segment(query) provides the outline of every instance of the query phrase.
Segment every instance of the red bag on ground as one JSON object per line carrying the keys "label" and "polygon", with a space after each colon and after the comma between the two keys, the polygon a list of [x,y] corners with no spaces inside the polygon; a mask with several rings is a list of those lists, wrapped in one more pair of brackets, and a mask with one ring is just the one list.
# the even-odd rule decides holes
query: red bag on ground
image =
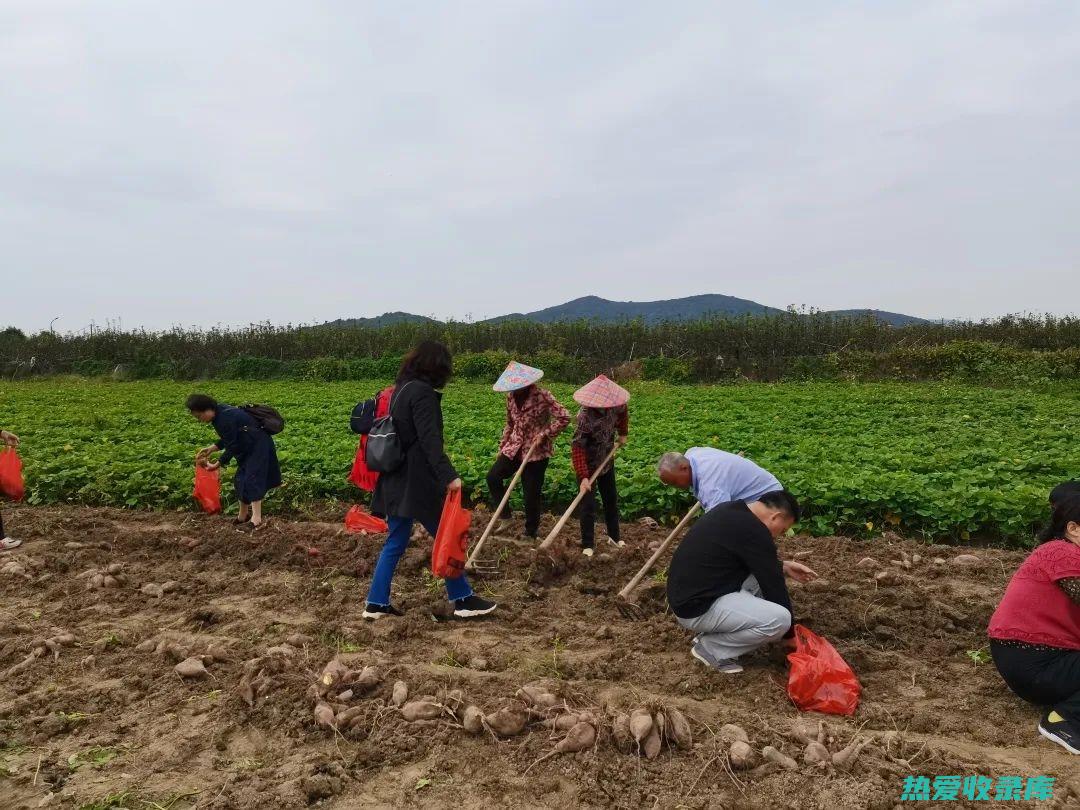
{"label": "red bag on ground", "polygon": [[222,509],[220,495],[220,478],[218,469],[210,470],[198,464],[195,467],[194,487],[193,496],[203,511],[212,514],[220,513]]}
{"label": "red bag on ground", "polygon": [[0,450],[0,492],[12,501],[21,501],[25,494],[25,489],[22,474],[22,462],[15,448],[10,447]]}
{"label": "red bag on ground", "polygon": [[830,643],[801,625],[795,625],[796,650],[787,656],[790,667],[787,689],[790,698],[800,710],[845,715],[854,715],[862,689],[854,672]]}
{"label": "red bag on ground", "polygon": [[[348,480],[365,491],[373,492],[376,486],[380,474],[369,469],[366,463],[366,453],[367,435],[361,435],[358,448]],[[378,419],[388,415],[390,399],[394,390],[394,386],[389,386],[381,391],[376,398],[376,408],[374,416]]]}
{"label": "red bag on ground", "polygon": [[461,576],[464,572],[464,567],[467,557],[468,536],[472,514],[461,506],[462,493],[459,489],[448,492],[441,515],[432,553],[432,571],[435,576],[448,579]]}
{"label": "red bag on ground", "polygon": [[385,521],[367,512],[359,505],[353,505],[345,516],[344,523],[347,531],[355,532],[383,533],[388,531],[388,526]]}

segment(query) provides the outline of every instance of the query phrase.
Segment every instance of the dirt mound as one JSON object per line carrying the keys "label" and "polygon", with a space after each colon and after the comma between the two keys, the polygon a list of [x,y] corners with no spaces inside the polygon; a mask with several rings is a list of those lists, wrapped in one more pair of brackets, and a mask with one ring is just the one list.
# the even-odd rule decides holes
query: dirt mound
{"label": "dirt mound", "polygon": [[[514,538],[521,521],[489,545],[503,572],[474,584],[501,605],[493,618],[472,623],[447,621],[442,584],[427,574],[431,541],[421,532],[401,562],[393,596],[408,615],[370,624],[360,618],[365,587],[383,538],[346,534],[337,521],[274,521],[257,535],[240,534],[224,519],[197,515],[23,506],[4,515],[26,544],[4,558],[0,578],[6,620],[0,626],[0,722],[4,743],[0,806],[81,806],[241,808],[328,806],[339,807],[891,807],[899,803],[904,775],[1054,775],[1059,805],[1080,797],[1076,761],[1036,736],[1037,711],[1012,697],[984,657],[986,621],[1022,553],[979,549],[965,565],[955,549],[890,538],[861,542],[838,538],[785,540],[784,550],[814,567],[823,579],[792,588],[798,618],[833,642],[859,674],[865,693],[854,719],[801,717],[785,695],[785,667],[761,652],[740,676],[717,676],[689,658],[689,636],[665,613],[663,574],[646,579],[636,595],[646,618],[630,623],[615,611],[614,597],[666,532],[652,525],[627,525],[624,550],[600,542],[591,561],[566,542],[549,558]],[[636,708],[645,710],[651,732],[627,742],[623,728]],[[748,760],[733,755],[730,723],[745,729]],[[858,740],[863,749],[855,762],[832,764],[832,756]],[[803,762],[818,737],[829,759],[824,765]],[[795,770],[761,755],[769,747],[795,760]],[[678,716],[685,716],[690,740],[677,734]]]}

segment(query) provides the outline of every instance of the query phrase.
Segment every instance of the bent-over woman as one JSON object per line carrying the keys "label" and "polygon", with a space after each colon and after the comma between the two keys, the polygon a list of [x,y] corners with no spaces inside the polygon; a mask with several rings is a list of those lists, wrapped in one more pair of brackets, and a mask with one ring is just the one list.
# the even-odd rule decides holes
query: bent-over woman
{"label": "bent-over woman", "polygon": [[[628,433],[628,408],[629,392],[604,375],[600,375],[574,393],[574,398],[582,407],[577,416],[576,430],[571,445],[572,463],[584,496],[579,507],[582,554],[591,558],[594,553],[596,498],[589,479],[598,470],[616,443],[620,446],[626,444]],[[619,514],[614,461],[605,463],[594,485],[602,497],[609,543],[618,547],[626,546],[620,538]]]}
{"label": "bent-over woman", "polygon": [[988,631],[992,656],[999,673],[1013,692],[1028,702],[1048,708],[1038,726],[1039,733],[1074,754],[1080,754],[1080,496],[1075,494],[1058,501],[1053,510],[1050,522],[1039,536],[1039,545],[1020,566],[1009,583],[1004,596],[991,619]]}
{"label": "bent-over woman", "polygon": [[[8,551],[16,548],[21,545],[22,541],[7,536],[4,526],[2,514],[0,514],[0,551]],[[15,434],[6,430],[0,430],[0,441],[5,446],[13,448],[18,447],[20,443],[19,437]]]}
{"label": "bent-over woman", "polygon": [[[372,499],[372,512],[386,516],[389,532],[377,562],[363,615],[365,619],[377,620],[389,616],[399,616],[403,613],[391,604],[391,584],[397,564],[408,546],[414,521],[419,521],[432,536],[436,535],[447,491],[461,488],[462,482],[445,452],[440,389],[446,385],[452,373],[452,360],[447,347],[437,341],[423,341],[405,357],[396,380],[394,393],[389,403],[389,413],[405,454],[404,463],[396,470],[380,473]],[[474,594],[464,575],[445,580],[448,597],[453,604],[453,614],[459,618],[473,618],[489,614],[497,608],[495,604]]]}
{"label": "bent-over woman", "polygon": [[[217,402],[214,398],[204,394],[193,394],[187,398],[186,405],[191,414],[200,421],[212,423],[219,437],[218,441],[200,450],[196,461],[212,471],[226,465],[235,457],[237,469],[233,479],[236,495],[240,503],[239,516],[232,522],[244,530],[253,532],[263,526],[262,503],[269,490],[281,486],[282,479],[274,441],[257,420],[244,409]],[[217,461],[211,460],[211,455],[218,451],[223,451]]]}
{"label": "bent-over woman", "polygon": [[[554,439],[569,423],[569,412],[551,393],[535,384],[543,377],[543,371],[512,361],[493,386],[493,391],[507,393],[506,423],[501,437],[497,457],[486,478],[493,510],[497,508],[506,492],[506,481],[514,476],[527,453],[530,460],[525,465],[521,477],[525,508],[525,535],[536,540],[543,506],[542,494],[546,470],[553,452]],[[507,509],[499,518],[508,519]]]}

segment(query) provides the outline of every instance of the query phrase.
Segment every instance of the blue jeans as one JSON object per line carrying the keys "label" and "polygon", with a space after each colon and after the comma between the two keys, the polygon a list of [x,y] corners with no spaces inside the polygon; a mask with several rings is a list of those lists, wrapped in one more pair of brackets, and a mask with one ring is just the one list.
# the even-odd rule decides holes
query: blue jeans
{"label": "blue jeans", "polygon": [[[389,532],[377,562],[367,600],[369,604],[381,606],[389,605],[391,584],[397,564],[409,545],[414,519],[406,517],[389,516],[387,520]],[[464,575],[456,578],[445,580],[448,597],[452,602],[472,596],[473,592]],[[425,528],[433,537],[437,532],[437,524],[429,526],[425,524]]]}

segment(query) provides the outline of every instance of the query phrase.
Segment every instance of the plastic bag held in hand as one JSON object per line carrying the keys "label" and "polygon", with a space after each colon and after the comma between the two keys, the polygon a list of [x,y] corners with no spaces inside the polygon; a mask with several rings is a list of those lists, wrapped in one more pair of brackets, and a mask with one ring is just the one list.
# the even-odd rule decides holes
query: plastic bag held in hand
{"label": "plastic bag held in hand", "polygon": [[359,505],[354,505],[347,513],[344,520],[346,531],[353,532],[383,533],[388,531],[388,526],[385,521],[364,511]]}
{"label": "plastic bag held in hand", "polygon": [[221,512],[220,486],[219,469],[210,470],[196,463],[195,471],[193,496],[203,511],[212,514]]}
{"label": "plastic bag held in hand", "polygon": [[787,689],[790,698],[800,710],[845,715],[854,715],[862,689],[854,672],[830,643],[801,625],[795,625],[796,650],[787,656],[790,667]]}
{"label": "plastic bag held in hand", "polygon": [[25,494],[25,489],[22,474],[22,462],[16,450],[10,447],[0,450],[0,493],[13,501],[21,501]]}
{"label": "plastic bag held in hand", "polygon": [[450,579],[463,575],[466,560],[471,513],[461,507],[462,492],[460,488],[448,492],[441,515],[432,553],[432,571],[435,576]]}

